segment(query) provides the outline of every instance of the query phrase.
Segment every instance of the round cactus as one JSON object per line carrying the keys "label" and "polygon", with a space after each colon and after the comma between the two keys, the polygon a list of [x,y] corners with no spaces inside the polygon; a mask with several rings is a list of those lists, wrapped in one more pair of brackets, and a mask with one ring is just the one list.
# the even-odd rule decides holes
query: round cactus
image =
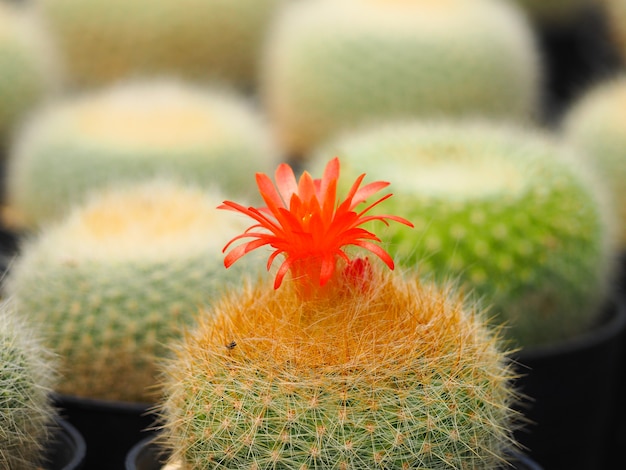
{"label": "round cactus", "polygon": [[626,175],[626,75],[597,86],[591,90],[576,103],[569,111],[564,121],[564,133],[567,140],[580,149],[581,155],[586,158],[601,176],[609,189],[618,212],[621,242],[622,248],[626,247],[626,191],[623,185]]}
{"label": "round cactus", "polygon": [[262,282],[228,294],[200,317],[198,326],[173,348],[175,354],[166,369],[162,412],[166,424],[162,440],[174,459],[190,470],[214,468],[294,469],[450,468],[465,469],[495,469],[506,460],[506,451],[514,447],[510,433],[515,420],[509,367],[493,333],[485,325],[482,311],[449,291],[421,283],[416,277],[391,276],[365,258],[350,259],[344,247],[354,245],[368,250],[393,268],[393,261],[379,245],[377,237],[362,225],[378,220],[409,224],[405,219],[391,215],[374,216],[365,214],[389,196],[384,196],[363,210],[355,208],[387,185],[379,181],[360,186],[363,179],[356,180],[344,201],[338,201],[339,160],[332,159],[317,182],[305,172],[298,183],[288,165],[278,166],[275,187],[266,175],[257,175],[258,186],[268,207],[262,209],[249,208],[227,201],[221,207],[251,216],[256,224],[232,240],[253,239],[232,248],[224,260],[228,266],[262,245],[271,245],[270,265],[279,255],[285,256],[272,289]]}
{"label": "round cactus", "polygon": [[49,390],[54,378],[54,365],[52,356],[41,344],[35,333],[16,310],[14,304],[5,300],[0,303],[0,469],[20,469],[35,468],[40,462],[44,445],[48,435],[48,428],[55,414],[49,398]]}
{"label": "round cactus", "polygon": [[611,31],[615,41],[615,43],[624,62],[626,62],[626,4],[621,0],[603,0],[605,10],[608,18]]}
{"label": "round cactus", "polygon": [[57,40],[67,63],[69,79],[77,86],[103,85],[128,76],[160,74],[176,75],[195,80],[215,79],[243,86],[253,85],[255,79],[259,46],[275,10],[286,0],[134,0],[130,2],[123,0],[47,0],[40,3],[42,16]]}
{"label": "round cactus", "polygon": [[345,136],[318,153],[322,160],[330,154],[340,156],[349,175],[366,171],[394,183],[394,197],[386,206],[398,209],[416,225],[413,231],[397,226],[390,227],[385,234],[389,250],[399,264],[438,280],[454,276],[492,307],[493,320],[507,325],[506,334],[520,346],[531,346],[561,340],[583,331],[595,319],[601,304],[605,300],[607,280],[612,270],[610,259],[613,240],[603,195],[580,170],[580,161],[564,147],[545,136],[511,127],[491,127],[487,124],[458,124],[406,122],[362,131]]}
{"label": "round cactus", "polygon": [[495,469],[503,463],[505,449],[512,447],[508,433],[513,415],[509,408],[513,395],[503,357],[486,328],[480,311],[469,308],[449,295],[416,281],[373,275],[373,291],[338,290],[322,300],[303,301],[289,285],[274,292],[264,285],[233,293],[201,318],[199,327],[180,345],[168,371],[163,415],[167,421],[164,444],[186,469],[229,468],[339,468],[368,469],[372,468]]}
{"label": "round cactus", "polygon": [[41,235],[23,247],[22,255],[15,261],[6,285],[7,293],[18,301],[21,313],[46,327],[47,345],[61,357],[64,380],[59,386],[59,392],[88,397],[146,402],[152,398],[147,388],[154,382],[155,359],[164,352],[164,343],[178,334],[181,326],[190,323],[199,308],[209,303],[224,286],[235,282],[235,273],[224,273],[219,251],[232,234],[242,230],[240,221],[215,209],[221,200],[217,195],[163,181],[155,181],[128,188],[109,188],[75,210],[67,219],[42,231]]}
{"label": "round cactus", "polygon": [[31,10],[23,6],[18,6],[0,2],[0,104],[0,146],[4,142],[27,113],[55,90],[60,85],[60,71],[52,50],[48,45],[43,31]]}
{"label": "round cactus", "polygon": [[339,130],[377,119],[402,116],[483,114],[495,117],[526,120],[538,114],[541,70],[533,34],[522,13],[506,2],[487,0],[406,1],[354,0],[324,0],[313,2],[298,2],[283,8],[270,34],[265,48],[260,91],[281,143],[292,155],[300,155]]}
{"label": "round cactus", "polygon": [[25,227],[34,227],[62,216],[70,205],[79,202],[87,192],[112,181],[145,178],[161,174],[174,175],[191,182],[202,183],[217,182],[229,192],[250,193],[247,183],[241,175],[241,167],[263,170],[274,165],[278,156],[265,125],[249,104],[237,95],[225,95],[218,91],[191,87],[178,82],[158,81],[154,82],[135,82],[92,93],[51,106],[34,116],[17,137],[8,161],[7,196],[11,208]]}

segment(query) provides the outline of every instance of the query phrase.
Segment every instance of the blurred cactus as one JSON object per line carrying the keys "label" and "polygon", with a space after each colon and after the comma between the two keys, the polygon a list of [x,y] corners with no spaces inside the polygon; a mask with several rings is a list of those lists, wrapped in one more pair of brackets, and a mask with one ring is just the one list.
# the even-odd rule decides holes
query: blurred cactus
{"label": "blurred cactus", "polygon": [[290,154],[300,156],[316,144],[341,130],[373,120],[420,115],[483,115],[516,120],[529,120],[539,112],[541,69],[533,34],[522,12],[509,2],[486,0],[452,0],[438,1],[322,0],[313,2],[298,2],[284,7],[268,37],[261,74],[261,95],[275,126],[278,139]]}
{"label": "blurred cactus", "polygon": [[14,304],[5,300],[0,303],[0,470],[23,470],[36,468],[41,463],[43,446],[48,436],[48,428],[55,414],[49,398],[49,387],[53,385],[54,365],[52,356],[41,344],[34,331],[21,317],[21,312],[16,312]]}
{"label": "blurred cactus", "polygon": [[63,216],[69,206],[80,202],[87,192],[111,182],[149,178],[156,175],[175,176],[194,183],[219,183],[225,191],[237,194],[251,194],[246,181],[241,175],[241,168],[261,170],[274,166],[278,157],[264,123],[248,102],[236,95],[226,95],[218,91],[191,87],[181,82],[136,82],[92,93],[51,106],[35,115],[18,136],[8,161],[7,196],[10,207],[25,227],[34,227]]}
{"label": "blurred cactus", "polygon": [[64,380],[59,386],[59,392],[86,397],[135,401],[147,401],[153,398],[148,388],[154,383],[155,359],[164,353],[164,343],[178,335],[181,327],[190,323],[199,308],[211,303],[224,287],[237,279],[237,273],[224,273],[219,250],[229,238],[243,229],[240,221],[215,209],[222,200],[217,195],[163,181],[155,181],[134,187],[107,189],[86,204],[75,209],[67,219],[42,231],[41,235],[24,246],[22,255],[15,261],[6,285],[7,293],[18,302],[21,313],[46,328],[48,346],[61,357]]}
{"label": "blurred cactus", "polygon": [[50,95],[60,84],[61,72],[48,38],[31,9],[23,5],[14,5],[0,1],[0,146],[6,146],[5,141],[29,111]]}
{"label": "blurred cactus", "polygon": [[76,86],[92,86],[103,85],[132,76],[160,75],[165,74],[198,81],[213,79],[242,86],[251,86],[255,81],[259,47],[275,11],[286,0],[46,0],[40,2],[42,16],[58,41],[67,63],[69,77]]}
{"label": "blurred cactus", "polygon": [[[274,290],[262,282],[237,291],[232,290],[199,318],[199,325],[174,347],[175,354],[166,370],[162,411],[166,423],[163,442],[173,459],[189,470],[213,468],[298,469],[443,468],[494,469],[506,461],[506,451],[514,447],[510,434],[516,415],[509,409],[515,395],[509,384],[510,372],[494,334],[485,327],[483,313],[449,291],[423,284],[416,278],[391,276],[364,258],[351,259],[345,250],[350,244],[367,249],[393,268],[393,261],[377,243],[378,237],[361,226],[376,219],[411,224],[396,215],[371,216],[366,213],[389,197],[385,195],[363,210],[356,208],[389,183],[378,181],[361,186],[362,176],[353,184],[344,201],[337,197],[339,163],[336,158],[328,163],[321,179],[316,181],[306,172],[297,183],[290,167],[282,165],[276,170],[275,186],[266,175],[257,175],[257,183],[268,208],[252,209],[227,201],[220,207],[249,215],[256,223],[233,241],[253,239],[232,248],[224,260],[227,266],[266,243],[276,250],[270,256],[270,264],[279,255],[285,258],[275,277]],[[281,286],[286,269],[290,275]]]}
{"label": "blurred cactus", "polygon": [[561,340],[580,333],[594,321],[607,294],[607,281],[614,267],[610,261],[613,239],[603,195],[582,172],[579,160],[552,140],[535,132],[487,124],[432,124],[407,122],[354,132],[318,151],[321,162],[331,155],[339,155],[349,176],[365,171],[394,182],[394,198],[386,205],[405,214],[415,225],[413,232],[397,225],[384,232],[389,251],[400,265],[417,270],[423,276],[440,280],[454,276],[492,307],[495,322],[507,324],[506,334],[520,346],[532,346]]}
{"label": "blurred cactus", "polygon": [[626,74],[596,86],[590,90],[576,102],[568,112],[564,120],[563,128],[566,139],[580,150],[581,155],[588,160],[589,164],[595,168],[610,191],[618,217],[617,226],[620,231],[620,244],[622,249],[626,247],[626,189],[623,184],[626,179]]}

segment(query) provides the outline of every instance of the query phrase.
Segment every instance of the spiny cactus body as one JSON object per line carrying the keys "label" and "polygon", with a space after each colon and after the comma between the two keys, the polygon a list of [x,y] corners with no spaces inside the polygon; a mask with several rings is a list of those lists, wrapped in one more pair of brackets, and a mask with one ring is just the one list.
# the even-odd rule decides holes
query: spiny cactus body
{"label": "spiny cactus body", "polygon": [[54,367],[52,356],[41,344],[34,331],[24,320],[13,304],[5,300],[0,303],[0,470],[23,470],[35,468],[40,462],[44,445],[48,435],[48,427],[55,415],[49,399],[49,387],[53,385]]}
{"label": "spiny cactus body", "polygon": [[509,372],[495,338],[485,327],[482,313],[463,304],[458,298],[412,279],[387,276],[375,269],[364,284],[355,286],[331,279],[333,286],[320,297],[302,299],[292,283],[272,292],[270,285],[258,285],[230,294],[202,316],[198,327],[176,349],[176,355],[167,369],[163,412],[166,424],[163,442],[185,469],[328,469],[421,468],[494,469],[504,462],[504,451],[512,446],[509,433],[514,418],[509,406],[514,395],[508,383]]}
{"label": "spiny cactus body", "polygon": [[17,138],[15,147],[9,156],[8,173],[8,198],[10,206],[25,227],[33,227],[62,216],[70,205],[79,202],[87,192],[113,181],[147,178],[157,175],[177,176],[184,180],[204,184],[215,182],[234,194],[250,193],[247,182],[241,175],[241,168],[261,170],[273,167],[277,154],[264,124],[248,103],[236,95],[225,95],[217,91],[191,87],[178,82],[158,81],[154,82],[135,82],[92,93],[51,106],[34,116]]}
{"label": "spiny cactus body", "polygon": [[626,248],[626,190],[623,185],[626,178],[626,74],[592,89],[575,104],[569,111],[564,121],[564,134],[567,140],[580,149],[581,154],[599,173],[609,189],[619,218],[618,226],[621,233],[621,246]]}
{"label": "spiny cactus body", "polygon": [[43,231],[40,236],[24,246],[22,255],[12,267],[6,292],[17,300],[23,314],[46,327],[48,345],[61,356],[64,380],[59,386],[60,392],[88,397],[134,401],[149,401],[152,397],[147,389],[154,382],[155,358],[163,353],[165,342],[178,335],[180,326],[190,323],[199,308],[210,303],[225,285],[234,282],[236,273],[224,272],[219,252],[225,242],[242,229],[241,221],[215,209],[222,199],[216,195],[162,181],[157,181],[134,187],[107,190],[85,205],[76,209],[67,219]]}
{"label": "spiny cactus body", "polygon": [[507,334],[520,345],[529,346],[561,340],[581,332],[592,322],[606,294],[606,281],[611,271],[610,258],[612,239],[604,203],[598,189],[575,168],[579,162],[553,141],[538,134],[509,127],[492,127],[487,124],[430,124],[406,122],[361,131],[338,140],[318,153],[322,160],[333,154],[342,158],[347,175],[366,172],[394,182],[394,197],[386,205],[415,223],[414,231],[395,225],[383,231],[389,252],[400,265],[418,270],[422,275],[440,280],[455,277],[490,305],[494,320],[507,325]]}
{"label": "spiny cactus body", "polygon": [[538,108],[541,70],[532,33],[522,13],[516,8],[503,2],[488,0],[405,1],[355,0],[324,0],[313,2],[298,2],[284,8],[268,38],[261,75],[261,94],[274,124],[278,138],[291,154],[301,155],[318,143],[339,131],[368,121],[391,117],[438,114],[451,116],[481,114],[495,117],[526,120],[535,115]]}
{"label": "spiny cactus body", "polygon": [[74,84],[80,86],[102,85],[131,76],[162,74],[175,75],[199,81],[213,79],[245,86],[254,85],[260,44],[275,10],[286,0],[88,0],[47,0],[41,3],[42,16],[58,41],[67,63],[69,77]]}
{"label": "spiny cactus body", "polygon": [[5,141],[28,112],[46,98],[59,86],[60,70],[45,36],[31,10],[25,7],[0,2],[0,145],[5,146]]}

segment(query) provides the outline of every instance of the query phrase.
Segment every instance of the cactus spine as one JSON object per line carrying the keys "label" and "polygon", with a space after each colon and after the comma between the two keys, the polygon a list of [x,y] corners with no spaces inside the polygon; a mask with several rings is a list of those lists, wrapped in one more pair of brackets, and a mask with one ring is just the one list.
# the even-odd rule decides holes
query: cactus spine
{"label": "cactus spine", "polygon": [[17,470],[34,468],[40,463],[43,446],[48,436],[48,427],[51,423],[55,413],[51,405],[48,394],[54,378],[54,368],[53,359],[49,352],[44,349],[32,328],[27,324],[16,310],[14,304],[5,300],[0,303],[0,470]]}
{"label": "cactus spine", "polygon": [[152,81],[124,84],[58,103],[38,113],[21,132],[9,157],[7,198],[13,211],[21,217],[23,226],[31,228],[63,216],[69,206],[80,202],[88,192],[111,182],[145,179],[158,175],[177,176],[182,180],[200,184],[219,183],[225,191],[241,194],[250,193],[241,175],[241,167],[263,170],[274,165],[277,153],[262,119],[242,97],[196,87],[173,81]]}
{"label": "cactus spine", "polygon": [[130,76],[163,75],[177,75],[187,79],[202,81],[213,79],[248,87],[255,83],[258,48],[275,11],[285,0],[137,0],[131,2],[124,0],[48,0],[41,3],[42,15],[57,39],[66,60],[72,82],[79,86],[101,86]]}
{"label": "cactus spine", "polygon": [[191,322],[199,307],[210,303],[226,284],[235,283],[236,273],[224,273],[218,249],[235,233],[241,231],[241,222],[215,209],[222,200],[218,195],[164,181],[155,181],[134,187],[109,189],[96,196],[84,206],[76,208],[68,218],[42,231],[41,235],[24,246],[22,255],[13,265],[6,291],[19,303],[22,314],[46,327],[47,345],[61,357],[64,380],[58,388],[63,393],[96,398],[147,402],[153,398],[148,389],[154,382],[155,358],[164,354],[164,343],[178,335],[181,327]]}
{"label": "cactus spine", "polygon": [[626,246],[626,191],[622,185],[626,175],[626,75],[623,75],[593,88],[570,109],[564,120],[563,130],[565,138],[580,150],[581,154],[600,175],[610,191],[619,221],[617,225],[620,229],[620,244],[622,248]]}
{"label": "cactus spine", "polygon": [[532,32],[523,15],[515,6],[493,0],[467,0],[386,2],[373,0],[326,0],[313,2],[296,2],[284,8],[268,38],[261,75],[261,94],[275,126],[278,138],[291,154],[301,155],[317,144],[340,131],[370,121],[388,118],[439,114],[455,116],[479,114],[503,118],[527,120],[538,111],[541,69]]}
{"label": "cactus spine", "polygon": [[455,276],[491,306],[496,321],[506,323],[506,334],[522,347],[557,341],[580,333],[593,321],[606,295],[607,280],[612,270],[610,259],[613,241],[606,208],[599,190],[576,167],[581,163],[555,142],[539,134],[514,128],[475,123],[460,124],[405,122],[352,133],[319,151],[319,159],[324,160],[329,154],[341,156],[349,176],[365,171],[394,182],[394,197],[387,206],[402,211],[416,226],[413,232],[392,225],[385,233],[389,251],[399,264],[438,280]]}

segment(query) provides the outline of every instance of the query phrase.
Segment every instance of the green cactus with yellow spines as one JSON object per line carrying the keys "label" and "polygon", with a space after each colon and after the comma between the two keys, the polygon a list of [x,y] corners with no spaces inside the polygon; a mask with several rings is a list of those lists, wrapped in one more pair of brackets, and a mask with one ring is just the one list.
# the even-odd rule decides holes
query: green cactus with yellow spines
{"label": "green cactus with yellow spines", "polygon": [[509,2],[453,0],[439,1],[326,0],[313,2],[296,2],[284,8],[268,36],[261,73],[260,94],[271,118],[279,140],[291,155],[301,156],[318,144],[339,132],[367,122],[390,118],[431,115],[455,116],[484,115],[496,118],[527,121],[537,116],[542,70],[533,34],[522,12]]}
{"label": "green cactus with yellow spines", "polygon": [[130,76],[173,75],[196,81],[217,80],[239,86],[251,86],[255,84],[258,49],[275,11],[286,0],[135,0],[131,2],[124,0],[47,0],[39,3],[42,16],[58,42],[67,63],[69,77],[75,86],[92,87],[105,85]]}
{"label": "green cactus with yellow spines", "polygon": [[607,281],[612,274],[611,252],[615,242],[605,195],[585,174],[586,170],[580,159],[554,139],[534,131],[482,123],[428,123],[412,121],[365,129],[345,136],[319,151],[317,158],[322,162],[330,155],[340,155],[349,176],[365,171],[394,182],[394,197],[387,205],[403,212],[416,225],[412,232],[396,225],[386,230],[387,248],[401,266],[416,270],[423,276],[439,280],[454,277],[490,305],[495,322],[507,324],[506,334],[520,346],[533,346],[562,340],[580,334],[594,321],[607,296]]}
{"label": "green cactus with yellow spines", "polygon": [[34,228],[62,217],[70,206],[81,202],[88,192],[116,181],[128,181],[162,175],[175,176],[185,181],[205,185],[218,184],[228,193],[251,194],[240,173],[242,166],[262,171],[275,164],[278,154],[262,117],[244,97],[210,88],[197,87],[177,81],[160,80],[131,82],[60,101],[35,114],[16,137],[7,165],[7,202],[26,229]]}
{"label": "green cactus with yellow spines", "polygon": [[61,67],[55,56],[53,48],[49,46],[47,36],[40,26],[32,9],[25,6],[1,2],[0,7],[0,104],[0,146],[7,147],[6,141],[19,125],[26,115],[58,89],[61,82]]}
{"label": "green cactus with yellow spines", "polygon": [[610,193],[616,212],[620,247],[626,247],[626,192],[622,186],[626,173],[626,75],[622,75],[597,85],[576,101],[564,117],[562,128],[564,138],[579,150],[582,157],[600,174]]}
{"label": "green cactus with yellow spines", "polygon": [[4,300],[0,304],[0,468],[4,470],[16,470],[36,468],[41,463],[45,444],[48,440],[50,427],[56,414],[52,406],[49,394],[55,379],[55,365],[53,356],[44,348],[33,327],[24,320],[11,301]]}
{"label": "green cactus with yellow spines", "polygon": [[387,274],[366,258],[348,259],[352,253],[342,248],[351,244],[365,248],[393,268],[393,262],[377,243],[377,236],[360,226],[375,219],[411,225],[404,219],[391,215],[369,217],[366,212],[383,201],[385,196],[361,212],[357,207],[387,183],[355,184],[346,199],[337,201],[338,160],[330,161],[321,180],[315,181],[306,172],[297,184],[292,172],[285,164],[277,169],[275,190],[265,175],[256,176],[268,210],[250,208],[227,202],[220,207],[249,215],[258,223],[233,240],[253,239],[230,249],[224,261],[229,267],[247,253],[268,243],[274,250],[269,262],[283,256],[273,287],[261,281],[230,292],[198,317],[198,324],[173,346],[174,355],[165,367],[161,412],[165,423],[160,443],[185,470],[232,468],[277,469],[470,468],[495,469],[506,463],[508,451],[515,447],[510,434],[517,417],[510,407],[516,396],[509,382],[511,374],[496,333],[486,327],[483,311],[448,289],[423,283],[416,277]]}
{"label": "green cactus with yellow spines", "polygon": [[165,181],[155,181],[125,188],[109,188],[85,205],[77,207],[68,218],[42,231],[40,236],[25,245],[20,256],[12,266],[6,289],[19,305],[22,314],[46,327],[47,345],[60,356],[64,380],[57,389],[62,393],[95,398],[131,401],[148,401],[152,399],[150,387],[155,382],[156,358],[164,353],[164,343],[178,335],[181,327],[191,322],[198,309],[210,303],[225,285],[236,282],[233,273],[224,273],[218,249],[234,233],[242,229],[239,221],[214,209],[221,201],[219,195]]}

